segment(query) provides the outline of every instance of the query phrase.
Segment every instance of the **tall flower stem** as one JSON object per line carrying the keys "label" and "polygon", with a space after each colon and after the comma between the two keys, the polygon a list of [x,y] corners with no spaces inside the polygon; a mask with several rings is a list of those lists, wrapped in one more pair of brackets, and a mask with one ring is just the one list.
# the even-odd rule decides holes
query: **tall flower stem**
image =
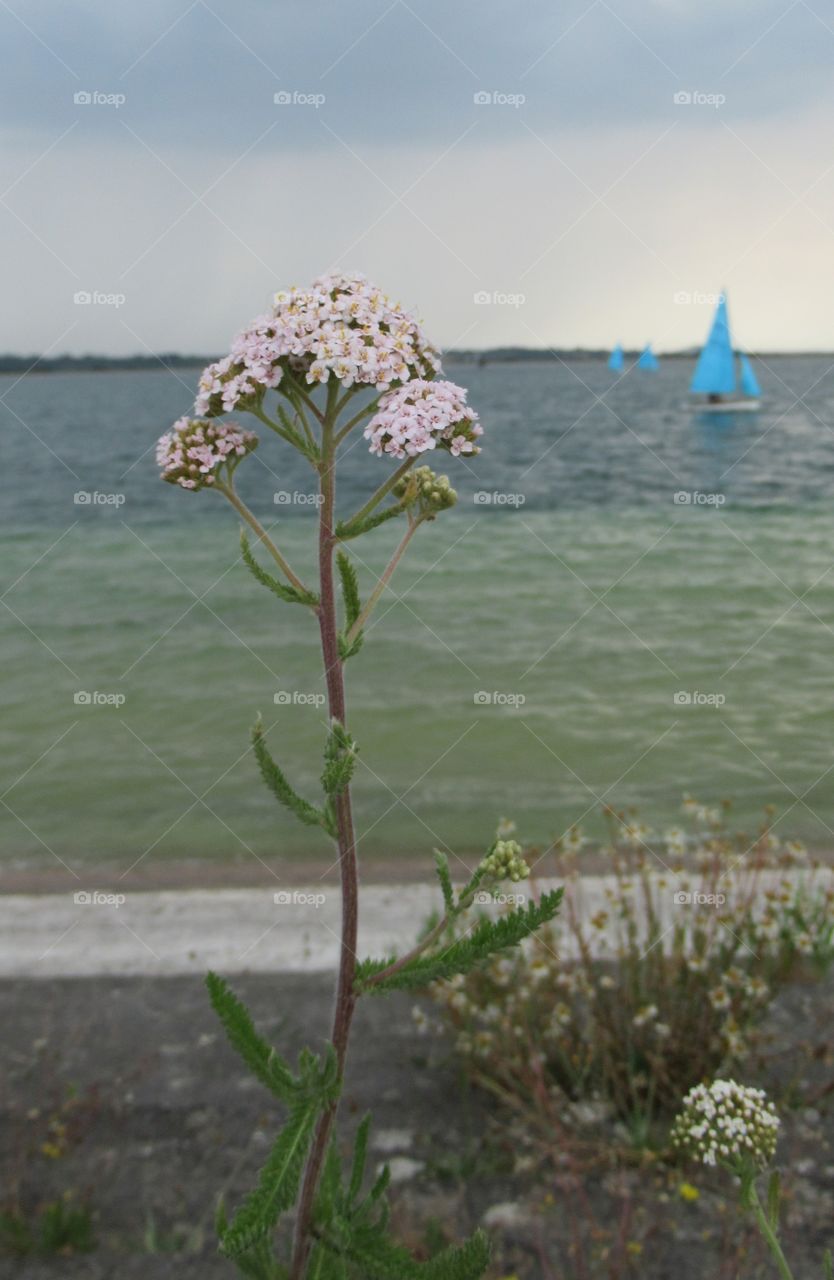
{"label": "tall flower stem", "polygon": [[[343,667],[339,653],[333,566],[335,491],[335,447],[334,438],[335,406],[329,405],[322,431],[322,458],[320,469],[319,557],[320,601],[318,612],[325,677],[330,717],[346,724],[346,710]],[[350,794],[347,788],[335,797],[342,904],[340,962],[331,1037],[342,1077],[352,1019],[356,1005],[355,982],[358,919],[358,873]],[[303,1178],[296,1219],[290,1280],[303,1280],[312,1244],[311,1225],[316,1194],[337,1111],[337,1104],[333,1103],[321,1115],[314,1135]]]}
{"label": "tall flower stem", "polygon": [[770,1222],[767,1214],[759,1198],[755,1185],[750,1186],[750,1206],[759,1228],[773,1256],[777,1269],[782,1280],[793,1280],[792,1274],[776,1234]]}

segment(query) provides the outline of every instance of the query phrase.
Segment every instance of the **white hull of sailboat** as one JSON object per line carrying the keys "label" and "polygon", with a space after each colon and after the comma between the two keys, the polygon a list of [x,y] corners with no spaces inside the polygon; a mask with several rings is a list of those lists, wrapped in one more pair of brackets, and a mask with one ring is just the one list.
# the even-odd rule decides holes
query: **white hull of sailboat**
{"label": "white hull of sailboat", "polygon": [[694,412],[712,413],[745,412],[758,411],[761,407],[761,401],[757,398],[740,398],[713,403],[707,402],[691,402],[689,407]]}

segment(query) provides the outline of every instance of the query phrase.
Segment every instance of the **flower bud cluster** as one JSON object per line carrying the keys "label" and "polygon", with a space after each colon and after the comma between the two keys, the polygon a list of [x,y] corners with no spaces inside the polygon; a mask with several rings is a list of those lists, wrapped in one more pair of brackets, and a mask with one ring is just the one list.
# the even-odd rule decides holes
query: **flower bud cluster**
{"label": "flower bud cluster", "polygon": [[495,843],[490,851],[483,860],[481,865],[489,877],[497,881],[506,880],[517,882],[529,876],[529,867],[522,855],[522,848],[515,840],[499,840]]}
{"label": "flower bud cluster", "polygon": [[416,507],[419,515],[431,520],[440,511],[454,506],[457,500],[457,493],[451,486],[448,476],[438,475],[427,466],[421,466],[405,476],[394,486],[393,495],[409,507]]}

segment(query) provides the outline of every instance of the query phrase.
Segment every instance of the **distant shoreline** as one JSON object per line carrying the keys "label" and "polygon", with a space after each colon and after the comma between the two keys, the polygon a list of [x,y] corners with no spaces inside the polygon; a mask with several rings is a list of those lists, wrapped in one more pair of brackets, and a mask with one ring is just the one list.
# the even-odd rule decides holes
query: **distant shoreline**
{"label": "distant shoreline", "polygon": [[[218,358],[214,355],[203,356],[169,353],[158,356],[138,356],[112,357],[101,355],[43,357],[35,355],[21,356],[0,353],[0,376],[14,376],[55,373],[143,372],[202,368]],[[496,363],[550,363],[574,361],[600,362],[608,358],[609,350],[580,348],[568,349],[493,348],[482,350],[450,350],[443,353],[443,358],[451,362],[481,365]],[[834,351],[812,351],[746,352],[754,359],[834,357]],[[662,360],[694,360],[700,352],[697,348],[657,353]],[[641,352],[625,350],[625,361],[636,361]]]}

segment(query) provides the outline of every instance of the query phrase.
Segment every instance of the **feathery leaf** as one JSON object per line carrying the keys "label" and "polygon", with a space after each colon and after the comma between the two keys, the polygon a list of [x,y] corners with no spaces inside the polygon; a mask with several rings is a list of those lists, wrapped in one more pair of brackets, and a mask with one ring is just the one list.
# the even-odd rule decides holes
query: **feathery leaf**
{"label": "feathery leaf", "polygon": [[256,580],[267,588],[283,601],[311,606],[316,606],[319,602],[318,598],[313,592],[303,592],[288,584],[282,583],[272,575],[263,569],[253,554],[245,529],[241,528],[240,541],[242,559]]}
{"label": "feathery leaf", "polygon": [[253,1073],[271,1092],[286,1102],[290,1101],[297,1093],[297,1083],[287,1064],[280,1057],[258,1034],[246,1007],[232,992],[225,981],[210,971],[205,979],[212,1005],[225,1030],[230,1042]]}
{"label": "feathery leaf", "polygon": [[262,723],[259,718],[252,730],[252,741],[257,761],[263,778],[267,786],[279,802],[289,808],[306,826],[326,825],[325,816],[321,811],[298,795],[291,786],[284,774],[272,757],[265,743]]}
{"label": "feathery leaf", "polygon": [[469,933],[445,945],[441,951],[418,956],[402,969],[379,981],[369,983],[369,979],[383,972],[393,960],[364,960],[357,966],[356,989],[360,992],[377,994],[396,989],[416,990],[435,981],[466,973],[496,953],[517,945],[542,925],[553,919],[559,907],[564,890],[558,889],[542,896],[540,900],[493,920],[482,918]]}

